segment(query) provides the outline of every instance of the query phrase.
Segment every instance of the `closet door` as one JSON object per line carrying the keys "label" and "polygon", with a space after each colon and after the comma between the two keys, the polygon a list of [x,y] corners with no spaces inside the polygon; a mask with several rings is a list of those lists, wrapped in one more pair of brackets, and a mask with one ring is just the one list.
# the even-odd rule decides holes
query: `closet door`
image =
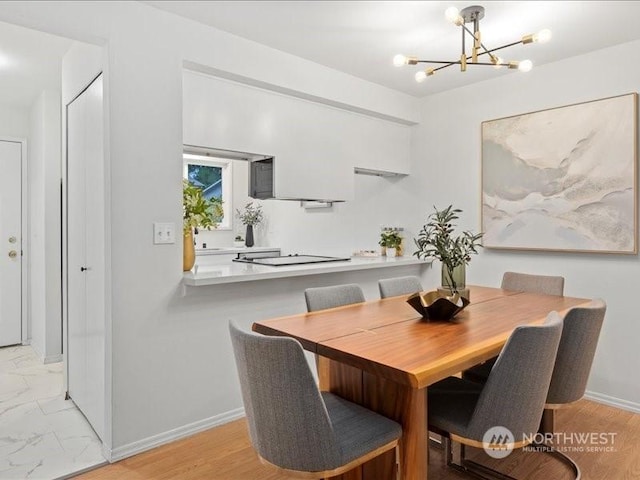
{"label": "closet door", "polygon": [[67,278],[68,392],[70,397],[87,418],[98,435],[102,438],[104,431],[105,366],[104,247],[104,183],[103,84],[101,75],[81,94],[67,106]]}

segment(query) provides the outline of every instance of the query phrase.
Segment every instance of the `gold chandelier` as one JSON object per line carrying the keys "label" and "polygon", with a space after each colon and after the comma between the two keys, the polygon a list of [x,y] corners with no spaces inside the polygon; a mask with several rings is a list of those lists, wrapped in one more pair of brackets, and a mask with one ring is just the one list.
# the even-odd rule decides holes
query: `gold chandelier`
{"label": "gold chandelier", "polygon": [[[510,69],[517,69],[523,72],[529,72],[533,66],[531,60],[513,61],[505,61],[494,53],[498,51],[519,44],[525,45],[536,42],[545,43],[551,39],[551,31],[547,29],[542,30],[536,34],[525,35],[520,40],[494,48],[489,49],[482,43],[479,25],[480,21],[484,16],[484,7],[475,5],[467,7],[460,11],[455,7],[448,8],[445,12],[445,18],[461,28],[462,32],[462,52],[459,60],[421,60],[414,56],[396,55],[393,60],[394,66],[415,65],[419,63],[432,64],[442,64],[438,67],[429,67],[416,73],[415,78],[417,82],[422,82],[438,71],[454,65],[459,65],[462,72],[466,71],[468,65],[474,65],[491,66],[497,68],[506,67]],[[466,35],[471,35],[473,45],[470,56],[466,54]],[[489,61],[483,62],[478,60],[482,55],[487,55]],[[473,32],[465,25],[473,22]]]}

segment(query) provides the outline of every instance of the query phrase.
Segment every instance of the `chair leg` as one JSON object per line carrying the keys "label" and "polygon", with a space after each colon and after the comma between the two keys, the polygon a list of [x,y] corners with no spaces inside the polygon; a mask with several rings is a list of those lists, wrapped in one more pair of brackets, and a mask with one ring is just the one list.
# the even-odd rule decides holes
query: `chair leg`
{"label": "chair leg", "polygon": [[464,474],[469,475],[482,480],[516,480],[513,477],[506,475],[465,458],[466,448],[464,444],[460,444],[460,460],[458,464],[454,460],[452,442],[450,438],[444,437],[445,451],[445,455],[447,466]]}
{"label": "chair leg", "polygon": [[429,441],[429,445],[435,448],[437,448],[441,450],[444,449],[444,438],[442,435],[432,434],[430,432],[428,439]]}
{"label": "chair leg", "polygon": [[[581,472],[579,467],[575,461],[565,454],[559,451],[552,446],[542,443],[534,443],[533,445],[540,453],[547,453],[559,459],[563,463],[571,468],[576,480],[581,480]],[[545,408],[543,414],[540,425],[539,432],[545,434],[555,432],[555,409]]]}
{"label": "chair leg", "polygon": [[575,461],[565,454],[559,451],[552,446],[545,444],[538,443],[534,443],[533,446],[537,448],[538,452],[546,453],[559,459],[561,462],[570,467],[575,477],[575,480],[581,480],[581,471],[578,465]]}
{"label": "chair leg", "polygon": [[395,449],[396,463],[396,480],[400,480],[402,478],[401,476],[402,472],[401,471],[401,465],[400,446],[396,445]]}
{"label": "chair leg", "polygon": [[539,429],[539,433],[553,433],[555,430],[555,410],[544,408]]}

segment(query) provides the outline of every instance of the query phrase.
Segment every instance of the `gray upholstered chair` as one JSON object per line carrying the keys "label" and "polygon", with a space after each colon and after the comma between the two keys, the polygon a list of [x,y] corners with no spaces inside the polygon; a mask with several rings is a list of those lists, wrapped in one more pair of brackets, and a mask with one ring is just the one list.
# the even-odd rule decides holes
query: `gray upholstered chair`
{"label": "gray upholstered chair", "polygon": [[357,303],[365,302],[364,294],[360,286],[356,284],[339,285],[324,287],[309,288],[304,291],[307,307],[309,312],[337,307]]}
{"label": "gray upholstered chair", "polygon": [[[523,292],[562,296],[564,289],[564,277],[558,276],[554,276],[536,275],[512,272],[505,272],[503,275],[501,289]],[[485,382],[497,358],[493,358],[489,360],[464,371],[461,375],[464,379],[481,383]]]}
{"label": "gray upholstered chair", "polygon": [[[433,385],[428,388],[428,415],[429,429],[445,436],[447,447],[447,463],[459,469],[476,473],[478,465],[464,458],[464,445],[482,447],[485,434],[491,427],[502,426],[511,431],[513,447],[518,448],[528,445],[538,430],[547,395],[562,330],[562,319],[557,312],[551,312],[542,326],[519,326],[512,333],[499,356],[486,383],[482,385],[455,377],[450,377]],[[461,443],[461,464],[452,463],[451,440]]]}
{"label": "gray upholstered chair", "polygon": [[399,277],[379,280],[378,284],[381,298],[412,294],[423,290],[419,277],[413,276],[405,276],[403,277]]}
{"label": "gray upholstered chair", "polygon": [[[584,396],[595,353],[596,347],[606,311],[606,303],[599,298],[584,307],[574,307],[567,312],[564,318],[564,326],[548,393],[540,429],[542,433],[555,433],[555,411],[579,400]],[[580,470],[577,464],[569,457],[549,446],[545,446],[544,451],[553,454],[561,459],[573,469],[576,480],[581,478]]]}
{"label": "gray upholstered chair", "polygon": [[512,272],[504,272],[501,287],[503,289],[524,292],[563,296],[564,287],[564,277],[558,276],[535,275]]}
{"label": "gray upholstered chair", "polygon": [[262,462],[276,467],[289,476],[304,478],[323,478],[339,475],[389,450],[396,448],[396,459],[398,442],[402,432],[400,425],[389,419],[328,392],[320,392],[315,383],[299,342],[291,337],[271,337],[243,331],[231,322],[229,328],[236,361],[251,442]]}

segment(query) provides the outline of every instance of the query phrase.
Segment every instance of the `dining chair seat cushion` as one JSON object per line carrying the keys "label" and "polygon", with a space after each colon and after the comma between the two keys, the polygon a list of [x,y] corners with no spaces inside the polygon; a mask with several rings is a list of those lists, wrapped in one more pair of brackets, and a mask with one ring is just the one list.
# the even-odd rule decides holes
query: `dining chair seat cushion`
{"label": "dining chair seat cushion", "polygon": [[443,431],[461,435],[465,432],[477,404],[483,385],[455,377],[448,377],[428,387],[428,403],[429,425]]}
{"label": "dining chair seat cushion", "polygon": [[396,422],[367,409],[328,392],[321,392],[341,454],[341,463],[346,464],[374,450],[400,438],[402,431],[401,426]]}

